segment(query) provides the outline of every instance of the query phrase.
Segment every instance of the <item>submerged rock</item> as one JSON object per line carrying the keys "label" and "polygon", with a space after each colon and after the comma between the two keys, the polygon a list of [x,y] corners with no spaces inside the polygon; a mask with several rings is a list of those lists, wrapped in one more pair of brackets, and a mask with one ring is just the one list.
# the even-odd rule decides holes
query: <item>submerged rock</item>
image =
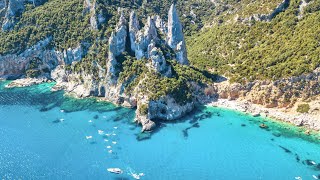
{"label": "submerged rock", "polygon": [[280,145],[278,146],[285,151],[287,153],[292,153],[290,150]]}
{"label": "submerged rock", "polygon": [[149,132],[143,132],[141,133],[140,133],[136,135],[136,139],[139,141],[146,140],[151,138],[151,133]]}

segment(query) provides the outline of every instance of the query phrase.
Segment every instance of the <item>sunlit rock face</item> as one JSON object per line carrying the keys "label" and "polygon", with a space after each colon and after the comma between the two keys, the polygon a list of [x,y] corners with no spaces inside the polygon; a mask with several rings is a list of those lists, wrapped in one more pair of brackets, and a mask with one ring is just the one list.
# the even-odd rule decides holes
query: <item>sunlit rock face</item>
{"label": "sunlit rock face", "polygon": [[117,76],[118,70],[117,68],[118,62],[116,57],[118,56],[125,51],[126,46],[127,30],[127,22],[122,12],[121,15],[115,31],[115,33],[114,31],[109,39],[109,51],[108,55],[107,72],[107,78],[109,81],[110,85],[115,85],[117,82]]}
{"label": "sunlit rock face", "polygon": [[96,7],[97,5],[96,0],[84,0],[84,6],[83,4],[84,9],[84,13],[89,13],[90,15],[90,25],[91,29],[97,30],[98,28],[99,23],[98,22],[99,18],[97,16],[96,11]]}
{"label": "sunlit rock face", "polygon": [[167,42],[170,47],[175,51],[176,55],[176,60],[181,64],[187,65],[189,62],[187,58],[186,44],[185,43],[184,36],[182,30],[182,26],[176,9],[174,5],[173,4],[170,8],[168,16],[168,27]]}
{"label": "sunlit rock face", "polygon": [[0,2],[0,17],[4,18],[3,19],[2,24],[2,31],[8,31],[12,30],[14,26],[17,22],[17,17],[21,16],[21,15],[25,9],[25,5],[26,3],[30,3],[33,4],[34,7],[41,5],[47,1],[48,0],[3,0],[1,1]]}

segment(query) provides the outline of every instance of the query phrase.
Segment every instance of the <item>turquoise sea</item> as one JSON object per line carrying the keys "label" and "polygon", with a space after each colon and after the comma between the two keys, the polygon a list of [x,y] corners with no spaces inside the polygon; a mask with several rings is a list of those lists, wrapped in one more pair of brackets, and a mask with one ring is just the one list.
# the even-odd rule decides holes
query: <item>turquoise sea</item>
{"label": "turquoise sea", "polygon": [[[139,179],[154,180],[188,180],[209,179],[227,180],[240,179],[247,180],[266,179],[271,180],[320,179],[320,146],[319,133],[309,136],[303,135],[303,130],[289,125],[250,116],[234,111],[210,107],[201,107],[195,112],[185,118],[173,123],[160,124],[161,128],[150,136],[146,134],[140,134],[140,127],[132,123],[134,116],[134,110],[117,107],[105,102],[98,102],[94,99],[79,100],[64,96],[62,92],[50,92],[50,87],[54,84],[44,84],[26,88],[4,89],[4,84],[9,82],[0,82],[0,179],[108,179],[122,180],[133,179],[132,174],[144,173]],[[106,169],[112,167],[121,168],[125,173],[118,175],[109,173]],[[269,129],[262,129],[258,126],[263,122],[268,125]]]}

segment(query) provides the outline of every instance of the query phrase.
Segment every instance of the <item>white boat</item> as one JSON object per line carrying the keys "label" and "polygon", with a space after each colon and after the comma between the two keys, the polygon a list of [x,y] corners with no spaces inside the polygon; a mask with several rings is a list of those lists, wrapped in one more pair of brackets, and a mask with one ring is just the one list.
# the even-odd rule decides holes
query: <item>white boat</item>
{"label": "white boat", "polygon": [[115,141],[113,141],[112,144],[117,144],[117,142]]}
{"label": "white boat", "polygon": [[117,174],[121,174],[124,172],[119,168],[108,168],[107,171],[113,173]]}
{"label": "white boat", "polygon": [[104,131],[100,130],[98,130],[98,134],[101,135],[105,134],[104,133]]}
{"label": "white boat", "polygon": [[132,176],[134,179],[138,179],[139,180],[140,179],[140,175],[133,173],[132,172]]}
{"label": "white boat", "polygon": [[315,175],[313,175],[314,180],[315,179],[320,179]]}
{"label": "white boat", "polygon": [[86,139],[92,139],[94,137],[90,136],[86,136]]}

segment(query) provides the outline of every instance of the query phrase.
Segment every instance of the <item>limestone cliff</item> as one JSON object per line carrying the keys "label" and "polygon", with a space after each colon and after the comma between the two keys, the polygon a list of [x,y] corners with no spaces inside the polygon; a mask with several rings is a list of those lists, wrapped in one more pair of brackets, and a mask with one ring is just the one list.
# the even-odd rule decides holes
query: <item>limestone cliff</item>
{"label": "limestone cliff", "polygon": [[237,18],[238,21],[246,22],[257,21],[265,21],[269,22],[270,21],[276,16],[280,13],[287,9],[290,3],[290,0],[283,0],[274,10],[267,14],[255,14],[249,17],[243,18]]}
{"label": "limestone cliff", "polygon": [[[82,98],[91,96],[100,97],[115,104],[128,107],[137,107],[137,111],[136,122],[141,123],[143,131],[152,130],[158,120],[174,120],[183,116],[194,109],[194,103],[191,98],[186,98],[188,92],[180,92],[178,87],[183,86],[187,90],[189,82],[188,78],[180,78],[179,72],[172,67],[187,68],[188,61],[186,57],[187,53],[181,24],[178,15],[173,5],[169,13],[168,25],[158,16],[148,16],[141,29],[137,15],[132,11],[129,18],[123,9],[119,8],[119,19],[114,30],[108,40],[94,40],[98,42],[107,42],[107,56],[104,64],[95,59],[86,60],[87,51],[95,51],[94,43],[81,42],[77,46],[58,50],[52,45],[53,37],[47,37],[33,46],[26,49],[21,54],[7,54],[0,57],[0,78],[40,77],[53,78],[57,83],[53,90],[62,90],[77,97]],[[97,20],[95,0],[85,0],[83,13],[90,13],[90,21],[88,25],[92,30],[98,29],[99,22]],[[160,87],[152,81],[157,81],[167,84]],[[20,9],[24,9],[22,5]],[[86,63],[86,67],[82,66]]]}
{"label": "limestone cliff", "polygon": [[30,74],[27,73],[29,72],[35,77],[43,75],[50,78],[50,71],[56,68],[60,64],[70,64],[74,61],[80,61],[87,52],[86,51],[88,45],[80,45],[74,49],[70,48],[66,50],[62,51],[58,51],[54,49],[49,49],[48,47],[51,41],[52,41],[52,37],[50,37],[38,42],[38,43],[19,54],[7,54],[0,57],[0,77],[7,79],[13,79],[23,77]]}
{"label": "limestone cliff", "polygon": [[[183,34],[177,35],[182,32],[182,27],[178,18],[176,11],[173,13],[173,17],[170,21],[177,21],[172,23],[172,28],[179,27],[179,31],[169,34],[168,35],[175,49],[171,49],[166,39],[161,39],[158,33],[167,33],[166,25],[159,16],[148,17],[143,28],[141,30],[138,18],[134,12],[131,11],[128,24],[124,12],[120,11],[120,17],[115,29],[110,36],[108,43],[108,54],[106,66],[106,70],[96,63],[93,65],[98,73],[98,77],[92,77],[94,75],[81,72],[66,71],[64,67],[60,66],[50,74],[58,82],[55,89],[64,89],[68,92],[80,97],[95,96],[103,97],[107,100],[116,104],[128,107],[137,107],[137,112],[136,121],[143,126],[142,130],[151,130],[156,126],[153,121],[162,120],[173,120],[183,116],[194,108],[194,102],[180,103],[171,95],[164,95],[156,99],[150,99],[154,94],[150,92],[144,92],[149,87],[145,87],[144,82],[149,81],[148,76],[135,74],[129,76],[125,78],[120,79],[120,74],[127,72],[122,72],[123,60],[125,51],[133,52],[135,61],[140,61],[145,62],[146,71],[152,73],[160,74],[159,78],[171,78],[173,74],[172,67],[167,61],[167,57],[163,52],[165,50],[170,51],[170,49],[175,53],[172,58],[176,58],[177,63],[188,64],[183,58],[187,54],[184,44]],[[128,92],[127,90],[135,80],[136,82],[133,89]],[[142,107],[147,106],[145,114],[140,112]],[[71,68],[78,63],[73,58]],[[167,56],[171,57],[171,53]]]}
{"label": "limestone cliff", "polygon": [[32,3],[34,7],[38,6],[46,2],[46,0],[5,0],[7,1],[0,2],[0,6],[1,10],[0,17],[3,17],[2,26],[2,31],[7,31],[12,30],[14,26],[23,12],[25,8],[25,3]]}
{"label": "limestone cliff", "polygon": [[96,5],[96,0],[84,0],[84,13],[89,13],[90,15],[90,25],[92,29],[96,30],[98,29],[98,25],[96,9],[97,3]]}
{"label": "limestone cliff", "polygon": [[184,64],[189,64],[189,62],[187,58],[186,47],[185,41],[184,38],[182,31],[182,25],[181,25],[177,11],[174,5],[173,4],[170,8],[168,16],[168,28],[167,41],[169,46],[174,50],[176,54],[176,58],[179,63]]}
{"label": "limestone cliff", "polygon": [[227,83],[229,82],[217,83],[217,86],[219,97],[234,100],[240,98],[245,99],[255,104],[259,104],[271,108],[276,107],[281,108],[285,107],[288,108],[293,107],[295,103],[299,100],[307,100],[311,97],[314,97],[320,94],[320,69],[318,68],[313,72],[307,75],[303,75],[295,77],[288,78],[284,78],[279,80],[273,81],[256,81],[248,83],[244,85],[238,83],[232,84]]}

